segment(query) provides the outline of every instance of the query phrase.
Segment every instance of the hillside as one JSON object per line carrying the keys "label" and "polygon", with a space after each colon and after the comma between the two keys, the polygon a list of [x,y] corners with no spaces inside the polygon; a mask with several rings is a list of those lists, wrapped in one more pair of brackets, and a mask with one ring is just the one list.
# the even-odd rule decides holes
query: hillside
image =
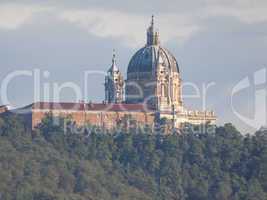
{"label": "hillside", "polygon": [[267,200],[267,134],[259,132],[252,136],[243,136],[230,124],[216,128],[216,132],[212,134],[203,133],[199,134],[189,133],[182,135],[171,135],[167,136],[155,135],[147,129],[147,134],[135,134],[127,132],[121,132],[109,134],[98,134],[93,131],[76,134],[71,131],[64,132],[62,126],[54,125],[49,117],[45,119],[41,127],[34,132],[28,131],[18,117],[10,116],[0,117],[0,200],[109,200],[113,199],[130,200],[160,200],[231,200]]}

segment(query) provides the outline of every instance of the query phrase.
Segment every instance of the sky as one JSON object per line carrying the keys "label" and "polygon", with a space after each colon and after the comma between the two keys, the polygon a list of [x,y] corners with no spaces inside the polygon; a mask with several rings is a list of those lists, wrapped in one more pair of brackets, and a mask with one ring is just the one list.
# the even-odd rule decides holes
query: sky
{"label": "sky", "polygon": [[[266,101],[267,33],[267,0],[211,0],[185,1],[175,0],[164,1],[160,0],[148,1],[139,0],[131,1],[120,0],[116,1],[89,0],[63,1],[46,1],[0,0],[0,64],[1,104],[9,103],[12,107],[20,107],[31,103],[36,99],[34,89],[40,91],[39,100],[49,100],[54,98],[54,89],[66,86],[76,86],[81,88],[82,98],[88,101],[101,102],[104,98],[104,73],[111,66],[112,52],[115,48],[117,59],[117,65],[126,77],[127,66],[131,57],[137,50],[145,45],[146,37],[146,30],[149,25],[152,13],[155,17],[155,26],[159,29],[161,45],[170,50],[178,61],[184,86],[183,91],[184,106],[191,109],[203,109],[214,110],[218,118],[218,125],[230,122],[237,126],[243,133],[251,132],[266,124]],[[61,90],[59,101],[78,101],[77,95],[70,89],[65,88]],[[34,83],[34,79],[40,70],[40,87]],[[89,72],[88,76],[84,77],[86,72]],[[194,88],[198,88],[198,95]],[[205,96],[205,90],[208,86],[207,92]],[[13,76],[12,80],[7,82]]]}

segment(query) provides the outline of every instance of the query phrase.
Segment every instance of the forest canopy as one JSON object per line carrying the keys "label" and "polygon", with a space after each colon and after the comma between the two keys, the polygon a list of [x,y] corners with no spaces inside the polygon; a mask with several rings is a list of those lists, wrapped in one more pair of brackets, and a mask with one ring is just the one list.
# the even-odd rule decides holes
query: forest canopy
{"label": "forest canopy", "polygon": [[267,133],[259,131],[252,135],[243,135],[231,124],[226,124],[221,127],[217,127],[213,133],[202,132],[200,135],[193,132],[167,135],[161,134],[153,134],[153,130],[147,130],[147,135],[136,130],[123,130],[102,134],[91,129],[77,134],[71,130],[65,131],[61,124],[55,125],[49,115],[35,131],[29,130],[18,116],[0,116],[0,200],[105,200],[118,199],[125,200],[129,199],[142,200],[237,200],[267,200]]}

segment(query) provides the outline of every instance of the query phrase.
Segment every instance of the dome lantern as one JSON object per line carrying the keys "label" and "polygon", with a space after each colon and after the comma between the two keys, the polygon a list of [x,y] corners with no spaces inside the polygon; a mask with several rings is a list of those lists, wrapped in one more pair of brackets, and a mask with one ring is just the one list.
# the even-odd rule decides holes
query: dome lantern
{"label": "dome lantern", "polygon": [[159,45],[160,41],[159,43],[159,32],[157,31],[155,31],[154,22],[154,15],[152,15],[151,24],[147,30],[147,44],[145,45],[149,46],[154,45]]}

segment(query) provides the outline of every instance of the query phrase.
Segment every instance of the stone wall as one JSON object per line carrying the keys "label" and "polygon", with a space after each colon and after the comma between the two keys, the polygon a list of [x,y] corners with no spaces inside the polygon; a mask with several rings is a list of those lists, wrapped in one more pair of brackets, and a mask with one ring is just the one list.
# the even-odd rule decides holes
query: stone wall
{"label": "stone wall", "polygon": [[0,114],[3,113],[7,112],[8,110],[7,106],[0,106]]}
{"label": "stone wall", "polygon": [[154,122],[154,113],[152,112],[137,112],[117,111],[119,112],[111,111],[80,111],[58,110],[33,110],[32,113],[32,128],[34,129],[37,125],[41,123],[42,119],[49,113],[53,114],[54,116],[67,117],[68,117],[79,126],[81,126],[89,124],[104,127],[108,129],[114,128],[115,127],[121,122],[125,119],[128,118],[134,120],[137,124],[142,125],[148,125],[153,126]]}

